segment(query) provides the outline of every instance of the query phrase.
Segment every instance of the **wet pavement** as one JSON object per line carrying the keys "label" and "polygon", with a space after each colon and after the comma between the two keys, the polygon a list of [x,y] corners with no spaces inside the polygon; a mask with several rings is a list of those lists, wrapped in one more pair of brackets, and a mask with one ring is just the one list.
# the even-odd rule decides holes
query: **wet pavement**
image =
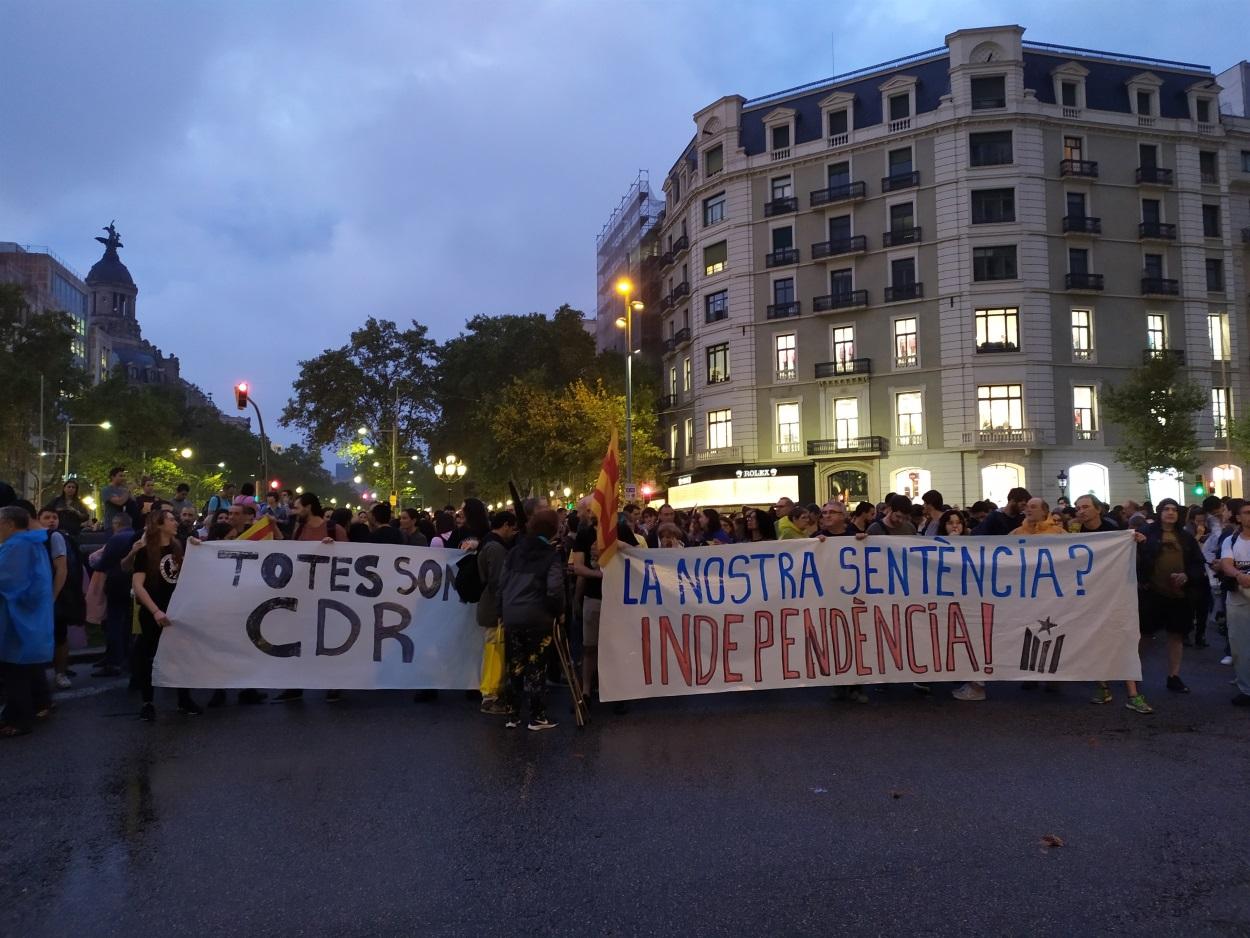
{"label": "wet pavement", "polygon": [[1188,696],[1163,691],[1161,654],[1148,657],[1146,691],[1158,712],[1144,717],[1124,710],[1121,688],[1114,707],[1090,706],[1088,685],[1064,685],[1057,695],[992,684],[990,701],[973,705],[899,686],[873,692],[870,706],[829,702],[826,690],[771,692],[643,702],[622,718],[601,710],[590,729],[576,731],[559,696],[551,709],[562,725],[547,734],[505,729],[455,692],[422,706],[405,694],[352,692],[338,705],[311,691],[303,703],[215,709],[200,717],[180,716],[162,691],[156,725],[136,721],[137,702],[119,686],[67,700],[35,736],[0,743],[0,935],[483,935],[1016,934],[1250,935],[1250,713],[1230,706],[1229,672],[1213,648],[1187,655]]}

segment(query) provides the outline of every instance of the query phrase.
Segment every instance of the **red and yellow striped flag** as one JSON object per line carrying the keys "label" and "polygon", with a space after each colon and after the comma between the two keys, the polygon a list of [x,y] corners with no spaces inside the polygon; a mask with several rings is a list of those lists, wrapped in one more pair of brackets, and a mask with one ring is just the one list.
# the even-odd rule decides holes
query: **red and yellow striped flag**
{"label": "red and yellow striped flag", "polygon": [[258,520],[239,535],[237,540],[250,540],[255,541],[275,539],[273,518],[268,515],[263,515]]}
{"label": "red and yellow striped flag", "polygon": [[599,553],[599,566],[606,566],[614,554],[617,546],[617,534],[619,465],[618,436],[614,427],[592,497],[591,510],[597,522],[596,540]]}

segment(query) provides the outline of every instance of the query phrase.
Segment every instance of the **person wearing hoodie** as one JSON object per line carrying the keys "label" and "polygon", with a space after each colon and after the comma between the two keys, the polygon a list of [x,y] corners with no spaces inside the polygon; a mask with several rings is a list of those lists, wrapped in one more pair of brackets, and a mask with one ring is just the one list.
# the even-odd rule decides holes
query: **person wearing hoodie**
{"label": "person wearing hoodie", "polygon": [[51,565],[48,561],[47,545],[48,531],[31,524],[30,512],[18,505],[8,505],[0,509],[0,667],[6,690],[6,704],[0,718],[0,739],[30,734],[36,717],[48,713],[52,704],[43,665],[54,657],[54,626]]}
{"label": "person wearing hoodie", "polygon": [[1027,537],[1036,536],[1066,534],[1066,527],[1052,519],[1049,506],[1046,501],[1038,497],[1032,497],[1025,504],[1023,523],[1009,533],[1014,536],[1023,536]]}
{"label": "person wearing hoodie", "polygon": [[[483,590],[476,607],[476,621],[480,628],[487,629],[494,628],[499,624],[498,609],[498,599],[502,572],[507,559],[509,548],[517,533],[517,519],[513,511],[498,511],[490,516],[490,530],[481,540],[477,550],[476,561]],[[510,713],[507,704],[494,697],[484,697],[481,704],[482,713],[503,715]]]}
{"label": "person wearing hoodie", "polygon": [[528,730],[539,731],[554,728],[557,724],[547,718],[545,694],[547,656],[552,640],[552,621],[564,612],[564,566],[553,543],[559,526],[556,513],[547,507],[534,512],[527,524],[526,535],[508,554],[501,573],[495,611],[505,627],[508,666],[510,671],[509,704],[512,709],[505,726],[511,728],[519,727],[524,706],[528,700],[529,713]]}
{"label": "person wearing hoodie", "polygon": [[776,527],[776,540],[798,539],[809,537],[810,519],[808,509],[802,505],[793,505],[785,516],[779,518]]}

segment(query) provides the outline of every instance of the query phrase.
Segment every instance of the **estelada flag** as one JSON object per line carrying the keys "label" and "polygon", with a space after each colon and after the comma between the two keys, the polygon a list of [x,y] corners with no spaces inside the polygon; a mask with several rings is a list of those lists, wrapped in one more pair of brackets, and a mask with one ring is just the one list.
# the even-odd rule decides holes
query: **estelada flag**
{"label": "estelada flag", "polygon": [[619,465],[618,436],[614,427],[592,497],[591,510],[596,519],[597,527],[596,541],[599,552],[599,566],[606,566],[615,552],[617,545],[617,533]]}
{"label": "estelada flag", "polygon": [[275,539],[275,525],[272,517],[268,515],[262,515],[255,523],[240,534],[237,540],[250,540],[255,541]]}

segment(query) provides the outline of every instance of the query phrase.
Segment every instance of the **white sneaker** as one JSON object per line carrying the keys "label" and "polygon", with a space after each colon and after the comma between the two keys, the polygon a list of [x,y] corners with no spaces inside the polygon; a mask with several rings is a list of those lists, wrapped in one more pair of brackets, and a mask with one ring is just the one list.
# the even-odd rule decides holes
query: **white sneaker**
{"label": "white sneaker", "polygon": [[951,692],[954,699],[965,701],[983,701],[987,698],[984,686],[973,682],[968,682]]}
{"label": "white sneaker", "polygon": [[1220,665],[1229,666],[1233,664],[1231,655],[1227,655],[1222,657],[1220,661]]}
{"label": "white sneaker", "polygon": [[69,677],[62,673],[58,673],[55,677],[54,681],[56,688],[64,690],[72,687],[72,683]]}

